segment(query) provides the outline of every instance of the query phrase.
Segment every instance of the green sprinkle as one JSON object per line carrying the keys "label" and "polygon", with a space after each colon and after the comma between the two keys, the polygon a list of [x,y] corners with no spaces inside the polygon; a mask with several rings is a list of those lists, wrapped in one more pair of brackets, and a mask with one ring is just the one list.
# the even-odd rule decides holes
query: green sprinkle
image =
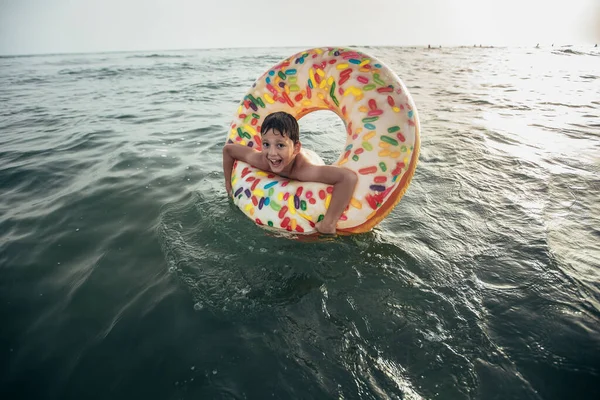
{"label": "green sprinkle", "polygon": [[237,130],[238,136],[241,138],[243,138],[243,133],[241,129],[241,128],[238,127]]}
{"label": "green sprinkle", "polygon": [[353,155],[352,159],[353,161],[357,161],[359,160],[359,156],[355,154],[356,155]]}
{"label": "green sprinkle", "polygon": [[364,141],[362,144],[362,146],[365,150],[369,151],[373,150],[373,149],[372,145],[368,142]]}
{"label": "green sprinkle", "polygon": [[289,82],[291,83],[295,83],[297,82],[297,78],[296,76],[293,76],[289,77]]}
{"label": "green sprinkle", "polygon": [[286,80],[286,77],[285,72],[284,74],[281,70],[280,72],[279,70],[278,75],[282,80]]}
{"label": "green sprinkle", "polygon": [[244,131],[243,133],[243,137],[247,138],[248,139],[252,139],[252,137],[249,133]]}
{"label": "green sprinkle", "polygon": [[250,114],[255,118],[257,119],[261,118],[259,117],[261,116],[255,113]]}
{"label": "green sprinkle", "polygon": [[384,162],[380,162],[379,165],[380,168],[384,173],[387,169],[387,167],[385,163]]}
{"label": "green sprinkle", "polygon": [[275,211],[279,211],[281,208],[281,206],[277,203],[275,201],[271,201],[269,204],[271,208]]}
{"label": "green sprinkle", "polygon": [[268,196],[270,197],[273,196],[274,192],[274,188],[270,188],[268,192]]}
{"label": "green sprinkle", "polygon": [[300,87],[296,84],[292,84],[290,87],[290,91],[292,92],[296,92],[300,91]]}
{"label": "green sprinkle", "polygon": [[318,218],[317,222],[321,222],[324,218],[324,215],[322,214],[320,214]]}
{"label": "green sprinkle", "polygon": [[367,117],[362,119],[362,122],[365,123],[369,123],[377,121],[380,118],[376,116],[372,117]]}
{"label": "green sprinkle", "polygon": [[396,132],[400,130],[400,127],[398,126],[393,126],[389,128],[388,129],[388,133],[392,133]]}
{"label": "green sprinkle", "polygon": [[403,145],[401,148],[401,152],[407,152],[407,147]]}
{"label": "green sprinkle", "polygon": [[273,227],[273,222],[269,220],[268,223],[267,221],[268,226]]}
{"label": "green sprinkle", "polygon": [[304,211],[306,211],[307,207],[306,202],[307,201],[303,200],[301,202],[301,209]]}
{"label": "green sprinkle", "polygon": [[383,135],[382,134],[381,139],[382,141],[390,144],[396,146],[399,144],[398,141],[390,137]]}
{"label": "green sprinkle", "polygon": [[257,101],[258,103],[261,108],[265,108],[265,105],[263,101],[259,96],[257,99]]}
{"label": "green sprinkle", "polygon": [[367,84],[369,85],[365,85],[363,88],[364,91],[368,91],[372,90],[376,88],[376,85],[374,84]]}

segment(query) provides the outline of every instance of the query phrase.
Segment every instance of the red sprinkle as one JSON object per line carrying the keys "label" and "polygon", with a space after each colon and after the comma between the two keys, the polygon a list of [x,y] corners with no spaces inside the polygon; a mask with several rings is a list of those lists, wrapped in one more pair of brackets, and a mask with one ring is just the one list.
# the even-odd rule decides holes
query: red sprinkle
{"label": "red sprinkle", "polygon": [[374,182],[377,183],[385,183],[387,181],[387,177],[385,176],[377,176],[374,178]]}
{"label": "red sprinkle", "polygon": [[326,198],[326,194],[324,190],[320,190],[319,192],[319,196],[321,200],[324,200]]}
{"label": "red sprinkle", "polygon": [[286,201],[287,201],[290,195],[288,192],[286,192],[283,197],[283,200]]}
{"label": "red sprinkle", "polygon": [[296,196],[300,197],[301,196],[303,191],[303,187],[301,186],[297,188],[296,192]]}
{"label": "red sprinkle", "polygon": [[252,202],[255,205],[253,206],[258,206],[258,202],[257,198],[253,195],[251,198]]}
{"label": "red sprinkle", "polygon": [[368,116],[378,116],[384,113],[383,112],[382,110],[372,110],[368,112]]}
{"label": "red sprinkle", "polygon": [[312,191],[307,191],[305,195],[306,198],[308,199],[312,198],[313,194]]}
{"label": "red sprinkle", "polygon": [[362,154],[364,151],[364,149],[363,148],[359,148],[355,150],[355,154],[358,155]]}
{"label": "red sprinkle", "polygon": [[254,191],[256,187],[260,181],[260,179],[256,179],[253,183],[251,187],[251,191]]}
{"label": "red sprinkle", "polygon": [[360,83],[367,84],[369,82],[368,78],[367,78],[363,76],[358,76],[357,79]]}
{"label": "red sprinkle", "polygon": [[333,191],[333,186],[328,186],[326,190],[327,192],[327,193],[331,194]]}
{"label": "red sprinkle", "polygon": [[316,202],[315,198],[310,198],[309,201],[310,204],[314,205]]}
{"label": "red sprinkle", "polygon": [[287,228],[290,221],[290,218],[289,217],[285,217],[281,223],[280,227],[281,226],[283,228]]}
{"label": "red sprinkle", "polygon": [[283,206],[280,210],[278,214],[278,215],[280,219],[283,218],[288,210],[288,208],[287,206]]}
{"label": "red sprinkle", "polygon": [[397,138],[402,142],[406,141],[405,140],[405,138],[401,132],[398,132],[397,134]]}
{"label": "red sprinkle", "polygon": [[370,99],[368,102],[369,107],[371,110],[375,110],[377,109],[377,105],[375,100],[374,99]]}
{"label": "red sprinkle", "polygon": [[377,167],[375,166],[369,166],[371,167],[366,167],[358,170],[359,174],[364,175],[371,174],[377,172]]}

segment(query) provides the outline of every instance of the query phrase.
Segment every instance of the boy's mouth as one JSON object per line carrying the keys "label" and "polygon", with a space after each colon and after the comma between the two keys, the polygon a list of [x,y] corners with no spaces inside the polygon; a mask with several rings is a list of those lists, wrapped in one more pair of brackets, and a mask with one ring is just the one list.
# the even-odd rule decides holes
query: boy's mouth
{"label": "boy's mouth", "polygon": [[275,167],[279,167],[281,165],[282,161],[281,159],[277,160],[269,159],[270,163]]}

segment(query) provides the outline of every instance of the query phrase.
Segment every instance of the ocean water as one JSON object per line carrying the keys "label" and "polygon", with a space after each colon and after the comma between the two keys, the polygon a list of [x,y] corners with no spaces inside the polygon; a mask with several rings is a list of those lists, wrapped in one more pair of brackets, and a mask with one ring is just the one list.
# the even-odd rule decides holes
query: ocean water
{"label": "ocean water", "polygon": [[[422,151],[414,179],[402,201],[372,233],[314,240],[277,236],[256,226],[226,199],[221,168],[221,148],[237,105],[256,77],[277,62],[303,49],[235,49],[0,57],[0,398],[5,399],[498,399],[599,399],[600,390],[600,51],[593,47],[554,47],[540,48],[358,48],[383,60],[402,78],[415,99],[422,123]],[[342,150],[343,123],[331,112],[317,112],[300,120],[302,143],[332,163]]]}

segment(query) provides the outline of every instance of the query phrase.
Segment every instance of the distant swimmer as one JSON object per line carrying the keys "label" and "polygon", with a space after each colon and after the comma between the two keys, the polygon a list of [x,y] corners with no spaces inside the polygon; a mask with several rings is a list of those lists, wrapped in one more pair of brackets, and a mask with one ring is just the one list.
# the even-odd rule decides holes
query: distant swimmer
{"label": "distant swimmer", "polygon": [[539,45],[539,42],[536,46],[536,48],[537,48],[541,47]]}

